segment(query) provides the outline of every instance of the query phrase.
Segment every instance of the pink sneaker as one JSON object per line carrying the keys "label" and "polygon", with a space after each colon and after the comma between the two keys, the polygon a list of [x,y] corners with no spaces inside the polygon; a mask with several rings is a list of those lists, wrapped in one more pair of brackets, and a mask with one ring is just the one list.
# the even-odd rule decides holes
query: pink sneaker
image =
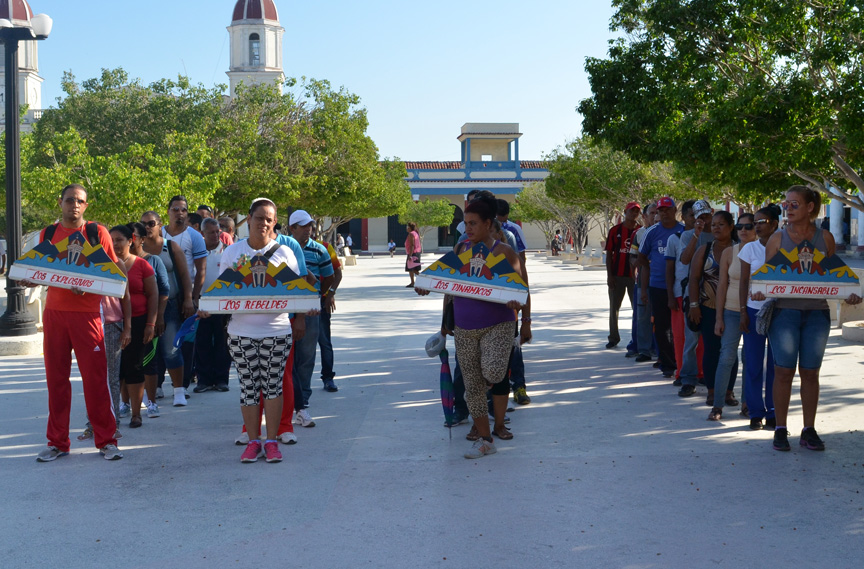
{"label": "pink sneaker", "polygon": [[263,454],[261,442],[256,440],[257,441],[250,441],[247,445],[245,450],[241,456],[241,462],[246,463],[252,463],[257,461]]}
{"label": "pink sneaker", "polygon": [[268,441],[264,443],[264,448],[266,456],[266,462],[270,463],[275,462],[282,462],[283,457],[278,447],[278,443],[275,441]]}

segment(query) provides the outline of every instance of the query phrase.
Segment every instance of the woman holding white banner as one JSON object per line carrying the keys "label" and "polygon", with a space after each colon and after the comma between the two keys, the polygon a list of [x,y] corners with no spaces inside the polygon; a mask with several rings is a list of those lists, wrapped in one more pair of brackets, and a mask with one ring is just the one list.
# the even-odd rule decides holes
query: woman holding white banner
{"label": "woman holding white banner", "polygon": [[[506,373],[516,328],[516,313],[521,309],[523,313],[520,342],[530,341],[530,302],[524,306],[517,301],[509,301],[506,305],[472,298],[452,297],[447,295],[444,302],[445,312],[452,301],[455,325],[453,332],[455,339],[457,357],[464,377],[467,403],[474,424],[467,438],[475,441],[472,449],[465,454],[466,459],[478,458],[497,452],[492,434],[505,441],[514,438],[503,422],[510,388]],[[465,231],[468,241],[457,244],[454,251],[458,254],[482,242],[492,254],[504,255],[516,273],[520,273],[527,284],[527,275],[518,255],[512,248],[493,237],[498,204],[491,192],[481,192],[465,209]],[[493,394],[494,428],[490,428],[486,394],[488,389]],[[415,289],[421,295],[430,294],[427,290]]]}
{"label": "woman holding white banner", "polygon": [[[289,312],[279,313],[233,313],[227,327],[229,350],[239,376],[241,389],[241,410],[249,441],[240,461],[246,463],[256,462],[263,455],[267,462],[280,462],[282,458],[277,439],[283,403],[283,376],[292,343],[292,325]],[[223,251],[219,269],[220,274],[232,267],[236,270],[257,258],[264,257],[270,263],[278,265],[284,263],[295,273],[299,272],[298,262],[292,250],[271,238],[277,218],[276,206],[270,199],[258,198],[251,205],[248,219],[249,237],[228,247]],[[260,438],[259,401],[263,394],[267,434],[263,444]],[[199,311],[199,317],[206,318],[210,316],[207,312]]]}
{"label": "woman holding white banner", "polygon": [[[774,398],[776,423],[773,448],[779,451],[789,451],[787,420],[793,380],[797,366],[801,379],[801,397],[804,427],[799,440],[799,445],[815,451],[825,450],[824,444],[814,428],[819,395],[819,374],[829,334],[831,318],[825,298],[779,298],[776,302],[768,336],[773,351],[775,367]],[[831,233],[816,226],[814,222],[821,208],[820,193],[805,186],[793,186],[787,190],[785,204],[788,222],[784,229],[775,233],[767,242],[765,259],[769,261],[781,250],[794,251],[805,241],[812,245],[812,250],[831,258],[835,253],[835,242]],[[862,298],[853,293],[845,301],[850,304],[859,304]],[[763,293],[753,293],[754,300],[764,300]]]}

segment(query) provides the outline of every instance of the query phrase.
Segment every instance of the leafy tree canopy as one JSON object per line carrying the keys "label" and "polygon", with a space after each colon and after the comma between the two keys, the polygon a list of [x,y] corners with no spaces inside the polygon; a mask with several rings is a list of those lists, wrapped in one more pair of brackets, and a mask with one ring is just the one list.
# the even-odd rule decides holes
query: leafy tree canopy
{"label": "leafy tree canopy", "polygon": [[[864,59],[864,24],[860,3],[843,0],[776,1],[772,0],[615,0],[611,28],[625,35],[611,44],[608,59],[587,59],[586,64],[593,95],[579,104],[584,132],[629,153],[638,161],[672,161],[696,181],[734,189],[739,202],[754,203],[781,195],[786,186],[803,181],[826,193],[831,185],[864,191],[864,182],[859,173],[864,161],[864,92],[861,88]],[[864,203],[856,193],[845,191],[837,199],[864,210]]]}
{"label": "leafy tree canopy", "polygon": [[453,222],[454,216],[454,207],[446,200],[430,200],[427,198],[421,201],[408,203],[398,218],[399,223],[404,225],[411,222],[416,224],[421,237],[430,229],[449,226]]}

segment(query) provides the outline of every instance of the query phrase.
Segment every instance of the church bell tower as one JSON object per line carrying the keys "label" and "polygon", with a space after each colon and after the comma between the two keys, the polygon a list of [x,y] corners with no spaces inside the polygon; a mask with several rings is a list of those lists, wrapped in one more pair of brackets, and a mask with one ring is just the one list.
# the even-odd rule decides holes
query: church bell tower
{"label": "church bell tower", "polygon": [[238,0],[234,8],[231,25],[227,28],[230,36],[230,69],[227,73],[230,80],[230,92],[233,97],[239,84],[264,84],[284,81],[282,54],[282,40],[285,30],[280,24],[274,0]]}

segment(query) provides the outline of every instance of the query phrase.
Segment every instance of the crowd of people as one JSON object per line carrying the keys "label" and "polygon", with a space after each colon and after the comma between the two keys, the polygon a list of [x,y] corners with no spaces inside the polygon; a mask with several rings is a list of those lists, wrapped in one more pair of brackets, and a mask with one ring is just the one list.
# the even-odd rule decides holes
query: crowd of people
{"label": "crowd of people", "polygon": [[[341,282],[341,266],[333,246],[313,240],[314,220],[305,210],[295,210],[289,218],[290,236],[278,230],[276,204],[262,197],[251,204],[248,217],[249,238],[236,241],[233,218],[214,219],[212,207],[203,204],[192,214],[184,196],[173,196],[167,206],[167,224],[157,211],[145,211],[137,221],[108,228],[83,218],[88,205],[87,189],[75,183],[62,189],[58,202],[62,213],[59,222],[42,230],[39,240],[57,243],[80,231],[93,246],[99,245],[126,275],[128,284],[124,298],[92,294],[78,288],[48,287],[43,320],[45,370],[49,397],[48,444],[36,458],[47,463],[70,453],[69,424],[71,401],[71,356],[74,351],[82,379],[88,421],[78,440],[92,440],[102,456],[109,461],[124,458],[118,446],[122,418],[129,417],[128,428],[142,427],[142,409],[150,420],[161,415],[157,400],[164,398],[162,384],[166,370],[172,382],[174,407],[186,406],[191,384],[193,393],[230,391],[229,376],[232,362],[240,379],[240,396],[244,430],[235,442],[246,447],[240,461],[253,463],[263,456],[269,463],[283,460],[278,443],[297,443],[293,425],[316,426],[308,411],[317,348],[321,348],[323,391],[336,392],[330,317],[335,309],[334,295]],[[301,314],[208,314],[197,309],[201,294],[227,269],[257,257],[285,265],[319,289],[320,308]],[[261,407],[268,418],[265,438],[260,436]],[[37,286],[30,281],[20,281],[24,286]]]}
{"label": "crowd of people", "polygon": [[[632,201],[625,208],[622,221],[611,229],[606,240],[607,285],[610,303],[608,349],[613,349],[622,341],[618,326],[620,308],[625,294],[630,298],[633,314],[630,337],[625,356],[639,363],[652,361],[663,377],[672,378],[680,397],[691,397],[697,394],[697,385],[705,384],[709,421],[721,421],[726,408],[741,406],[740,414],[750,419],[750,430],[766,429],[773,433],[773,449],[789,451],[788,410],[795,373],[800,374],[803,423],[798,444],[810,450],[824,450],[824,444],[814,427],[819,394],[819,372],[827,343],[831,319],[825,298],[780,298],[769,303],[762,292],[751,293],[751,275],[782,249],[790,253],[803,243],[829,257],[836,253],[832,234],[814,223],[822,205],[819,193],[804,186],[792,186],[781,204],[770,204],[753,213],[740,213],[737,220],[727,211],[714,211],[707,200],[689,200],[678,207],[669,196],[643,206]],[[739,367],[738,353],[743,338],[742,402],[734,396]],[[851,305],[861,303],[861,298],[854,293],[844,300]],[[780,221],[784,210],[787,221],[781,230]],[[767,330],[756,327],[759,320],[766,322]]]}
{"label": "crowd of people", "polygon": [[[142,427],[142,410],[150,420],[159,417],[165,371],[171,379],[174,407],[186,406],[189,392],[228,392],[232,363],[239,378],[243,430],[234,443],[244,446],[241,462],[282,461],[279,445],[297,443],[293,425],[316,426],[308,410],[317,351],[320,346],[322,390],[336,392],[330,321],[343,275],[335,246],[314,240],[315,220],[303,209],[290,213],[287,232],[282,232],[275,203],[265,197],[254,200],[247,215],[249,238],[237,240],[232,218],[214,219],[212,208],[205,205],[190,214],[185,196],[175,196],[168,202],[166,223],[160,213],[146,210],[137,221],[108,228],[84,219],[88,197],[86,188],[73,183],[60,194],[61,221],[42,230],[39,240],[57,243],[78,231],[93,245],[100,245],[128,278],[127,292],[121,299],[49,286],[43,317],[45,370],[49,396],[48,443],[36,459],[45,463],[69,454],[71,352],[75,353],[81,373],[88,421],[78,440],[92,440],[106,460],[119,460],[120,419],[129,417],[128,428]],[[781,250],[792,251],[805,242],[828,257],[835,255],[833,236],[813,223],[822,204],[818,192],[793,185],[782,204],[770,204],[753,213],[715,212],[706,200],[689,200],[678,207],[669,196],[648,204],[629,203],[606,239],[607,286],[610,304],[608,350],[622,342],[618,313],[626,295],[634,308],[626,357],[651,363],[678,388],[679,397],[693,397],[704,383],[710,422],[722,420],[726,408],[739,406],[754,430],[771,430],[775,450],[788,451],[788,411],[795,372],[800,374],[803,421],[799,444],[814,451],[826,448],[815,428],[821,366],[831,321],[825,299],[776,299],[767,325],[765,296],[750,292],[750,275]],[[441,334],[455,336],[455,413],[447,428],[473,421],[467,439],[474,443],[464,456],[474,459],[497,452],[494,441],[513,439],[506,413],[509,395],[521,406],[531,402],[526,389],[522,345],[531,341],[531,301],[502,303],[444,295]],[[199,297],[225,270],[259,262],[284,264],[319,289],[320,307],[302,314],[210,314],[197,308]],[[471,192],[455,250],[458,255],[481,243],[493,254],[503,256],[527,284],[526,239],[520,227],[509,220],[509,203],[485,190]],[[409,223],[405,267],[413,288],[421,267],[422,246],[415,226]],[[739,345],[743,341],[742,403],[736,397]],[[856,305],[862,299],[853,293],[844,301]],[[195,321],[194,341],[183,341]],[[262,413],[267,419],[265,433],[261,433]]]}

